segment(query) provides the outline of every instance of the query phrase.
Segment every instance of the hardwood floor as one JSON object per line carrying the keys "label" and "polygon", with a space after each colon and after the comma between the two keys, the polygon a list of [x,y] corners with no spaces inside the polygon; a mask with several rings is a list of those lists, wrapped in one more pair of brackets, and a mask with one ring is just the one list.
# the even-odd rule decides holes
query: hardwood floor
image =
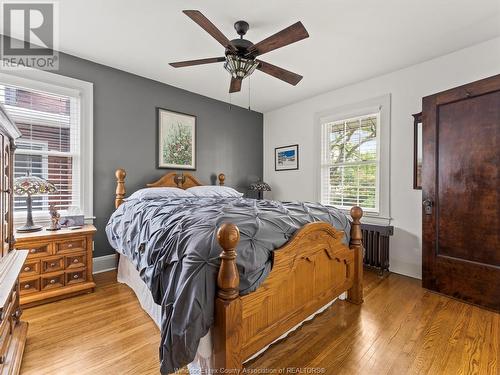
{"label": "hardwood floor", "polygon": [[[483,374],[499,375],[500,371],[500,314],[489,311],[429,292],[420,287],[420,281],[395,274],[383,279],[370,272],[365,272],[365,304],[358,306],[339,300],[331,307],[285,339],[269,348],[264,354],[247,364],[248,369],[285,369],[285,373],[316,370],[328,374]],[[28,341],[21,372],[27,374],[159,374],[158,355],[159,333],[157,327],[140,307],[133,293],[127,286],[116,283],[114,272],[96,275],[97,292],[25,310],[23,317],[29,322]]]}
{"label": "hardwood floor", "polygon": [[95,292],[24,310],[23,318],[29,323],[27,343],[20,374],[46,375],[57,374],[104,374],[108,375],[121,374],[159,374],[158,348],[159,344],[159,331],[156,325],[141,308],[132,290],[126,286],[116,282],[116,272],[108,272],[95,275],[96,288]]}
{"label": "hardwood floor", "polygon": [[276,344],[247,367],[256,368],[324,368],[327,374],[451,374],[499,374],[499,363],[500,315],[421,289],[419,280],[393,274],[382,280],[372,273],[365,271],[365,303],[359,306],[340,301],[287,338],[285,342]]}

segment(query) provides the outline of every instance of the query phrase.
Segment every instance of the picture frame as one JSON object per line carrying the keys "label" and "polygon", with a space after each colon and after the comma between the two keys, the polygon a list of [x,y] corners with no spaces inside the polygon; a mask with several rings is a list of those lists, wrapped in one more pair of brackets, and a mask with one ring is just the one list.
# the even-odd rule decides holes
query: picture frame
{"label": "picture frame", "polygon": [[191,170],[196,170],[196,126],[197,118],[193,115],[157,107],[156,112],[157,140],[157,168],[162,169]]}
{"label": "picture frame", "polygon": [[284,146],[275,148],[275,171],[295,170],[299,170],[299,147],[298,143],[293,145]]}
{"label": "picture frame", "polygon": [[422,112],[412,115],[414,119],[414,140],[413,163],[413,189],[420,190],[422,189],[422,159],[423,155],[422,134]]}

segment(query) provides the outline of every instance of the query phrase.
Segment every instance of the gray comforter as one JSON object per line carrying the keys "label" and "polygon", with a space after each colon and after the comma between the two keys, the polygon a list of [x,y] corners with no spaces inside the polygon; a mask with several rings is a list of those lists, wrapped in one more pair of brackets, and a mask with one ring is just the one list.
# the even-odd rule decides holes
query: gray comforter
{"label": "gray comforter", "polygon": [[106,227],[107,237],[113,248],[130,259],[151,291],[154,301],[162,307],[162,319],[160,356],[162,373],[169,373],[186,365],[194,359],[200,339],[207,333],[214,320],[214,302],[216,291],[216,280],[221,249],[216,240],[216,230],[223,222],[230,222],[239,226],[241,237],[237,250],[237,263],[240,275],[240,293],[245,294],[255,290],[270,272],[272,263],[272,251],[284,245],[298,229],[309,222],[322,221],[330,223],[335,227],[349,233],[349,222],[344,214],[334,208],[315,203],[281,202],[240,198],[172,198],[150,200],[127,200],[113,213]]}

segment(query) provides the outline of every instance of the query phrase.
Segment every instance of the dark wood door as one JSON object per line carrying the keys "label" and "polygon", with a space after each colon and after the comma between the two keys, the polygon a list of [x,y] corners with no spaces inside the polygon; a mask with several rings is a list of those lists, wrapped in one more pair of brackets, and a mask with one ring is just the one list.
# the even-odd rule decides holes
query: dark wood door
{"label": "dark wood door", "polygon": [[500,180],[499,176],[500,158],[500,75],[498,75],[424,98],[423,103],[423,201],[422,210],[423,232],[423,287],[479,305],[500,311]]}

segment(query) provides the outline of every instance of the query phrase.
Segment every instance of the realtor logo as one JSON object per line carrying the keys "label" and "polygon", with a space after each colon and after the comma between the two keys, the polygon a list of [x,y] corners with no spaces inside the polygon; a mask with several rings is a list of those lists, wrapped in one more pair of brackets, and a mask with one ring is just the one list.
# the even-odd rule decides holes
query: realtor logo
{"label": "realtor logo", "polygon": [[0,52],[1,61],[0,69],[17,69],[26,67],[47,70],[58,70],[58,64],[58,3],[49,1],[31,2],[9,1],[1,1],[1,32],[3,36]]}

